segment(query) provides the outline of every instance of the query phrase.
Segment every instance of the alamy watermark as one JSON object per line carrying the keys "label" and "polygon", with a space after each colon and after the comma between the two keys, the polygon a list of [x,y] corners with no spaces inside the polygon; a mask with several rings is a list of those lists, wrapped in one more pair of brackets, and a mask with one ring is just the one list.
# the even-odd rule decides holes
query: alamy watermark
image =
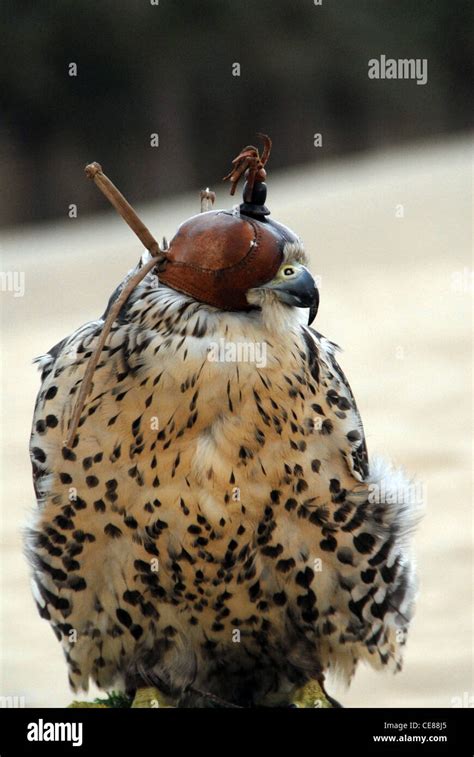
{"label": "alamy watermark", "polygon": [[19,271],[0,271],[0,292],[11,292],[15,298],[24,296],[25,292],[25,272]]}
{"label": "alamy watermark", "polygon": [[380,482],[368,484],[368,499],[369,503],[378,504],[382,503],[391,504],[400,504],[423,505],[426,501],[426,485],[420,481],[416,481],[407,485],[403,485],[398,487],[394,487],[390,480],[388,486],[383,478]]}
{"label": "alamy watermark", "polygon": [[474,696],[472,692],[464,691],[463,693],[457,696],[451,696],[451,707],[456,708],[474,708]]}
{"label": "alamy watermark", "polygon": [[31,742],[71,742],[73,747],[80,747],[83,743],[83,724],[80,722],[48,722],[41,719],[28,723],[27,732],[27,740]]}
{"label": "alamy watermark", "polygon": [[368,75],[369,79],[409,79],[416,80],[417,85],[425,85],[428,81],[428,62],[427,58],[394,59],[381,54],[380,58],[373,58],[368,61]]}
{"label": "alamy watermark", "polygon": [[25,696],[20,696],[16,695],[12,696],[6,696],[0,695],[0,709],[5,708],[25,708],[26,706],[25,700]]}
{"label": "alamy watermark", "polygon": [[455,292],[472,293],[474,290],[474,270],[465,267],[460,271],[454,271],[451,275],[451,290]]}
{"label": "alamy watermark", "polygon": [[207,358],[209,362],[237,363],[255,363],[258,368],[266,367],[267,363],[267,342],[251,342],[229,341],[222,338],[215,342],[211,342],[209,346]]}

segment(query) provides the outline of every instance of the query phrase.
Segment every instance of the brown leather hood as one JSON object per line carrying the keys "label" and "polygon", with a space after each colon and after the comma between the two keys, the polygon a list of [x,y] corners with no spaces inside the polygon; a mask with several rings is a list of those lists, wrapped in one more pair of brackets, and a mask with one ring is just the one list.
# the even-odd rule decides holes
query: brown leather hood
{"label": "brown leather hood", "polygon": [[161,282],[200,301],[224,310],[252,310],[246,299],[246,292],[271,280],[277,272],[283,260],[283,249],[286,242],[294,242],[298,239],[289,229],[267,218],[262,220],[247,216],[237,211],[217,210],[199,214],[182,223],[173,239],[166,254],[167,261],[164,272],[158,274]]}

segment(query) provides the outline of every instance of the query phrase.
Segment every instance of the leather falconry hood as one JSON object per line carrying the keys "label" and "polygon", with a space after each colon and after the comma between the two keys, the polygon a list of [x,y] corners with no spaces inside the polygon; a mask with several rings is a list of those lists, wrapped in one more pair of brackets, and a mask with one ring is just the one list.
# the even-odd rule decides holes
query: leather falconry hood
{"label": "leather falconry hood", "polygon": [[288,228],[268,218],[270,212],[266,206],[265,166],[271,150],[271,139],[265,135],[258,135],[264,140],[264,149],[261,157],[255,146],[246,146],[233,161],[233,169],[225,178],[231,181],[231,195],[233,195],[240,177],[244,174],[246,180],[243,191],[243,201],[238,208],[227,210],[213,210],[193,216],[180,225],[166,252],[166,264],[159,276],[160,282],[205,303],[223,310],[244,311],[254,309],[246,300],[246,292],[271,280],[276,274],[283,261],[283,248],[287,242],[298,242],[298,237]]}

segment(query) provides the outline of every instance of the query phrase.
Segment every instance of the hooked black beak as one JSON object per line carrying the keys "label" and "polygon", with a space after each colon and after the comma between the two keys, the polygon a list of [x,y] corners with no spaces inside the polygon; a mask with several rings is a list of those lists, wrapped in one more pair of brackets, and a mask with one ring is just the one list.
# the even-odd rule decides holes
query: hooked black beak
{"label": "hooked black beak", "polygon": [[319,307],[319,293],[312,275],[306,267],[302,267],[299,275],[295,278],[279,282],[276,284],[271,284],[269,288],[276,292],[279,299],[283,302],[289,305],[304,308],[309,308],[308,326],[314,321]]}

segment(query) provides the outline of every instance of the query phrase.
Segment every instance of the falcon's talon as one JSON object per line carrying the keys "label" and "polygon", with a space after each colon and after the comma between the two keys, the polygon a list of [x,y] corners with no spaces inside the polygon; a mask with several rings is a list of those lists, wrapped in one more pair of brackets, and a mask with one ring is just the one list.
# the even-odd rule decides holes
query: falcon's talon
{"label": "falcon's talon", "polygon": [[294,688],[288,693],[279,692],[267,694],[262,700],[258,702],[258,706],[268,708],[331,708],[336,705],[332,704],[331,699],[325,692],[323,687],[317,680],[311,680],[302,686]]}
{"label": "falcon's talon", "polygon": [[155,687],[144,687],[136,690],[135,696],[131,705],[131,708],[150,708],[155,709],[160,708],[173,708],[174,706],[170,698],[165,695]]}
{"label": "falcon's talon", "polygon": [[333,708],[333,706],[326,695],[322,687],[318,682],[314,680],[293,691],[291,706],[299,708],[320,708],[324,709],[329,708]]}

